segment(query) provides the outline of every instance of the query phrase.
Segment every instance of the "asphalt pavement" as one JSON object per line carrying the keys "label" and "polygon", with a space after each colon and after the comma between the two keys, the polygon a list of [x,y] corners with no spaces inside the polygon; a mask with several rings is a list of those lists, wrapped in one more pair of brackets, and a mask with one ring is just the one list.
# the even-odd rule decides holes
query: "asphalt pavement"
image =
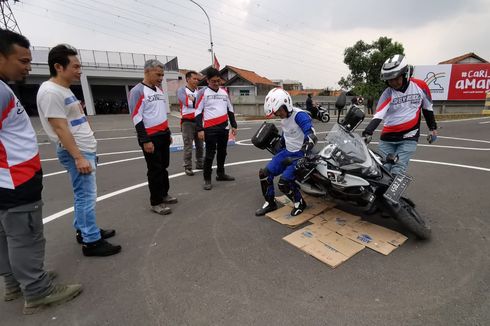
{"label": "asphalt pavement", "polygon": [[[146,184],[146,166],[129,117],[118,115],[89,118],[98,141],[99,165],[96,172],[98,189],[97,220],[101,228],[116,228],[118,234],[109,240],[124,247],[120,254],[104,258],[84,257],[76,241],[72,221],[73,196],[68,176],[56,159],[54,146],[48,143],[38,120],[32,119],[38,135],[45,179],[43,192],[46,246],[46,267],[59,272],[58,283],[81,282],[85,291],[71,302],[30,316],[22,316],[22,300],[0,303],[0,325],[479,325],[490,325],[490,200],[490,118],[442,122],[438,141],[430,146],[422,136],[419,147],[409,167],[409,173],[415,178],[407,192],[420,213],[430,218],[434,238],[423,243],[401,228],[394,220],[373,216],[370,221],[401,232],[409,237],[407,242],[388,256],[369,250],[364,250],[336,268],[331,268],[282,240],[292,230],[267,218],[254,216],[254,212],[263,202],[258,179],[258,170],[266,164],[271,155],[251,145],[250,138],[262,121],[240,121],[236,145],[228,147],[226,172],[236,177],[235,182],[214,182],[212,191],[202,191],[202,171],[191,177],[183,173],[182,152],[171,153],[170,173],[170,194],[180,199],[169,216],[160,216],[149,211],[149,192]],[[322,138],[334,123],[323,124],[318,122],[314,125]],[[180,133],[178,119],[171,118],[171,129],[174,134]],[[377,132],[371,146],[376,147]]]}

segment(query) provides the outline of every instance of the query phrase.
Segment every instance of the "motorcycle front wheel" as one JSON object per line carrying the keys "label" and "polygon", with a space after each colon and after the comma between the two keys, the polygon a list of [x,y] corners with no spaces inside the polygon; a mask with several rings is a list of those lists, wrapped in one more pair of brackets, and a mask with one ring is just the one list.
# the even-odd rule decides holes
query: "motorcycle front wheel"
{"label": "motorcycle front wheel", "polygon": [[428,219],[422,216],[416,211],[413,203],[405,198],[401,197],[399,202],[400,208],[396,215],[396,219],[405,227],[410,231],[416,235],[419,239],[426,240],[431,237],[431,228]]}

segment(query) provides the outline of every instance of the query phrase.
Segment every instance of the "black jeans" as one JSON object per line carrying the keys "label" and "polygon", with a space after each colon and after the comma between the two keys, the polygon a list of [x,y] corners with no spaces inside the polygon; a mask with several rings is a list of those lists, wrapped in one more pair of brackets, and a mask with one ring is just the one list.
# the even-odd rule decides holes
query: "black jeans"
{"label": "black jeans", "polygon": [[204,180],[211,180],[213,160],[217,151],[217,174],[221,175],[225,173],[224,169],[224,165],[227,153],[227,149],[228,137],[229,132],[227,128],[222,130],[214,130],[210,132],[205,131],[205,137],[206,149],[205,154],[203,176],[204,174]]}
{"label": "black jeans", "polygon": [[[163,198],[168,195],[169,185],[168,171],[170,150],[170,133],[151,137],[151,140],[154,146],[154,152],[150,154],[143,150],[145,160],[147,164],[147,170],[148,184],[150,192],[150,202],[152,206],[158,205],[163,203]],[[140,145],[143,149],[143,144]]]}

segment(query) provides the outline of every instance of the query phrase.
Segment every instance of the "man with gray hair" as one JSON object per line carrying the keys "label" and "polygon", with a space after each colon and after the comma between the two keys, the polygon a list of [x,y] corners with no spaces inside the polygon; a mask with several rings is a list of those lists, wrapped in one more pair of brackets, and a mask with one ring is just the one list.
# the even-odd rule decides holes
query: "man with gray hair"
{"label": "man with gray hair", "polygon": [[151,210],[158,214],[165,215],[171,213],[171,209],[165,205],[170,204],[177,203],[177,198],[173,197],[168,194],[169,188],[169,181],[167,169],[169,165],[170,147],[172,140],[167,117],[168,105],[166,97],[163,92],[161,86],[164,74],[164,65],[157,60],[153,59],[145,62],[144,71],[144,80],[131,89],[129,96],[129,104],[130,114],[137,132],[138,143],[142,149],[147,165],[148,170],[147,174],[150,193],[150,198]]}

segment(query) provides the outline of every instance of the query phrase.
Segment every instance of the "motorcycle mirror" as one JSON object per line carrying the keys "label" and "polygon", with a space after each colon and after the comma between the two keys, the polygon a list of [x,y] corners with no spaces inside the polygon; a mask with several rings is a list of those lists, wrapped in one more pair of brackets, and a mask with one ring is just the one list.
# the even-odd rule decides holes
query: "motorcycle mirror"
{"label": "motorcycle mirror", "polygon": [[346,103],[347,100],[346,95],[343,91],[340,96],[339,95],[335,103],[335,106],[339,112],[345,107]]}

